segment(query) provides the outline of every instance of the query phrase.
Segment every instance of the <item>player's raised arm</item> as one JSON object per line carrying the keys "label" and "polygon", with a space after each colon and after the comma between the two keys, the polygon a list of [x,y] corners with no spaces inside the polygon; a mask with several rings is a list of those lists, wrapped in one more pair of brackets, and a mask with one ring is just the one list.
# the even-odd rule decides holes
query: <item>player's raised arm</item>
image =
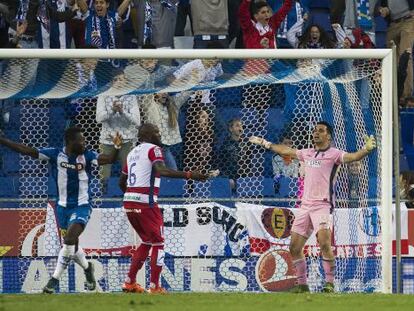
{"label": "player's raised arm", "polygon": [[111,153],[113,154],[100,154],[98,157],[98,165],[100,165],[111,164],[115,162],[118,156],[118,153],[122,146],[123,140],[122,141],[122,136],[117,132],[115,136],[113,138],[113,144],[115,148],[114,152]]}
{"label": "player's raised arm", "polygon": [[17,143],[11,140],[7,139],[3,136],[1,130],[0,133],[0,144],[1,144],[13,150],[14,151],[24,155],[27,155],[33,158],[37,158],[39,157],[39,153],[37,149],[27,146],[23,144]]}
{"label": "player's raised arm", "polygon": [[376,141],[373,135],[369,136],[365,136],[365,147],[353,153],[345,153],[343,159],[344,163],[347,163],[361,160],[363,158],[376,148]]}
{"label": "player's raised arm", "polygon": [[160,175],[165,177],[176,178],[191,179],[199,181],[204,181],[211,177],[215,177],[216,176],[214,172],[212,172],[208,174],[204,174],[198,171],[187,172],[181,171],[177,171],[169,168],[165,166],[164,162],[159,161],[161,162],[155,162],[153,166],[155,169]]}
{"label": "player's raised arm", "polygon": [[296,149],[290,147],[282,144],[274,144],[268,141],[263,138],[255,136],[251,136],[249,139],[249,142],[263,147],[277,153],[282,156],[290,156],[291,158],[295,159],[297,158]]}
{"label": "player's raised arm", "polygon": [[[208,174],[204,174],[200,172],[196,171],[190,172],[178,171],[170,169],[165,166],[164,162],[158,161],[153,164],[153,166],[158,173],[162,176],[167,177],[174,178],[191,179],[199,181],[204,181],[209,178],[213,178],[219,176],[219,170],[209,172]],[[121,190],[125,193],[127,189],[127,182],[128,176],[127,167],[125,166],[121,174],[119,181],[119,186]]]}

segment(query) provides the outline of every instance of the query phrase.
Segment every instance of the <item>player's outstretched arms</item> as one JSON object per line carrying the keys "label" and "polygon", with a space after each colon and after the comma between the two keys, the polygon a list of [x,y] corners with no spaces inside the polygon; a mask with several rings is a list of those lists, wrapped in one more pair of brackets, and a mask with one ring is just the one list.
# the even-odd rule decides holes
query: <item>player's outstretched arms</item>
{"label": "player's outstretched arms", "polygon": [[33,158],[37,158],[39,157],[39,153],[37,149],[27,146],[23,144],[17,143],[4,137],[3,133],[0,130],[0,144],[5,146],[20,154],[27,155]]}
{"label": "player's outstretched arms", "polygon": [[274,144],[268,141],[263,138],[255,136],[251,136],[249,139],[250,143],[258,145],[270,150],[283,156],[289,156],[294,159],[297,158],[296,152],[297,150],[293,148],[291,148],[285,145],[279,144]]}
{"label": "player's outstretched arms", "polygon": [[375,136],[371,135],[365,137],[365,144],[364,148],[361,149],[356,152],[352,153],[345,153],[344,157],[343,158],[344,163],[347,163],[360,160],[366,156],[376,148],[376,141]]}
{"label": "player's outstretched arms", "polygon": [[115,162],[118,156],[119,149],[120,150],[122,147],[123,139],[122,141],[122,136],[117,132],[112,138],[113,144],[115,148],[114,152],[111,154],[100,154],[98,157],[98,164],[100,165],[111,164]]}
{"label": "player's outstretched arms", "polygon": [[163,162],[157,162],[153,164],[156,170],[160,175],[165,177],[176,178],[191,179],[199,181],[204,181],[208,179],[208,178],[215,177],[211,174],[204,174],[200,172],[196,171],[190,172],[178,171],[167,168]]}

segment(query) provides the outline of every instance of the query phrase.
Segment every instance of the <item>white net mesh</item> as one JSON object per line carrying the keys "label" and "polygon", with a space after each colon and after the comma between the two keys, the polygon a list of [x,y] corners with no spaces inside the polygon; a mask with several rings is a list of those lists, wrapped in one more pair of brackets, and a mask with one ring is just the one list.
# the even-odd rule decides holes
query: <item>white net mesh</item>
{"label": "white net mesh", "polygon": [[[106,123],[97,121],[97,99],[92,95],[105,92],[102,96],[136,93],[141,123],[154,122],[160,127],[167,164],[182,170],[221,171],[219,176],[204,183],[191,181],[162,179],[160,194],[165,228],[165,264],[161,282],[168,290],[187,291],[287,291],[296,281],[289,250],[290,232],[295,212],[299,209],[303,186],[303,169],[298,161],[272,154],[257,146],[248,143],[248,137],[256,135],[278,143],[285,143],[299,149],[311,147],[311,133],[317,121],[325,120],[333,125],[335,146],[339,149],[353,151],[363,147],[365,135],[375,135],[380,142],[382,136],[380,67],[378,61],[298,61],[237,61],[222,61],[224,76],[210,70],[191,73],[186,79],[164,80],[157,70],[173,73],[180,67],[159,68],[142,76],[143,65],[139,62],[130,62],[135,68],[125,69],[125,81],[112,85],[112,72],[107,70],[103,76],[97,76],[100,64],[92,66],[97,79],[98,89],[89,94],[73,83],[70,91],[59,82],[52,87],[36,94],[57,94],[61,87],[63,94],[74,96],[72,100],[25,99],[15,105],[18,114],[4,129],[9,137],[17,121],[19,125],[21,142],[37,148],[49,146],[63,147],[63,130],[70,125],[82,127],[89,150],[102,151],[100,136]],[[338,291],[379,291],[381,286],[381,241],[379,212],[381,161],[378,151],[354,165],[345,165],[339,170],[335,192],[337,202],[334,214],[333,242],[336,258],[335,286]],[[37,292],[42,288],[53,271],[60,244],[52,205],[57,195],[55,183],[45,163],[22,156],[14,173],[5,165],[4,171],[8,177],[19,176],[19,191],[10,195],[6,202],[18,199],[19,250],[4,269],[3,278],[9,278],[3,292]],[[121,164],[112,165],[109,179],[102,183],[97,169],[93,170],[90,189],[94,210],[80,243],[95,263],[99,291],[118,291],[125,277],[131,254],[140,241],[129,225],[121,207],[121,193],[117,186]],[[324,283],[319,248],[313,235],[305,247],[311,291],[320,291]],[[60,292],[83,291],[83,272],[72,264],[60,282]],[[0,87],[16,90],[4,82],[16,73],[16,61],[10,69],[5,71]],[[138,283],[149,286],[149,264],[138,276]],[[67,74],[74,62],[69,62],[64,79],[76,76],[73,70]],[[155,97],[168,93],[167,101],[160,101]],[[11,274],[18,267],[18,279]],[[30,82],[23,78],[22,86]]]}

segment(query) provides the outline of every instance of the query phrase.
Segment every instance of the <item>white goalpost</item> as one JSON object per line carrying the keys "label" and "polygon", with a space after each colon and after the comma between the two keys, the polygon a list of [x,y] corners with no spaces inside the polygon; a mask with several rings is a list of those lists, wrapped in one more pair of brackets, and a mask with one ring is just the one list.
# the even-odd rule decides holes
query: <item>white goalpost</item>
{"label": "white goalpost", "polygon": [[[270,50],[117,50],[83,49],[77,50],[1,49],[2,73],[0,77],[0,99],[16,100],[19,111],[16,128],[6,128],[5,134],[37,148],[62,141],[53,124],[52,114],[58,115],[65,109],[74,111],[70,123],[83,128],[89,149],[98,149],[101,125],[96,122],[96,96],[138,95],[140,103],[141,122],[149,122],[151,113],[150,98],[154,93],[187,94],[186,101],[177,107],[183,145],[175,155],[182,169],[197,169],[201,165],[210,169],[220,168],[220,157],[215,157],[224,139],[228,121],[237,118],[243,125],[243,136],[259,135],[273,140],[290,137],[295,148],[307,148],[309,130],[318,120],[327,119],[334,126],[334,140],[338,148],[351,151],[361,147],[364,135],[377,134],[378,151],[369,159],[362,159],[358,173],[356,196],[351,194],[353,180],[349,168],[339,170],[337,189],[338,208],[334,214],[334,239],[338,268],[335,286],[341,292],[372,292],[393,293],[392,244],[394,227],[392,209],[393,130],[393,120],[395,60],[392,49]],[[290,228],[295,211],[300,205],[301,173],[284,179],[286,194],[274,187],[274,177],[270,174],[272,156],[242,142],[239,146],[240,158],[227,160],[236,163],[237,177],[222,176],[205,184],[193,183],[173,184],[167,179],[160,188],[177,189],[178,195],[169,192],[160,200],[164,213],[167,261],[163,273],[163,280],[170,290],[185,291],[282,291],[288,289],[293,279],[291,259],[288,251]],[[59,243],[53,212],[52,183],[44,165],[21,156],[18,169],[6,174],[6,178],[18,180],[20,191],[0,198],[0,212],[12,210],[20,213],[18,246],[9,263],[0,258],[0,275],[4,278],[13,272],[18,276],[4,292],[36,292],[43,286],[34,279],[47,279],[55,262]],[[103,232],[85,231],[83,242],[94,240],[85,248],[98,264],[101,291],[117,291],[129,261],[128,252],[136,247],[137,240],[120,210],[121,197],[115,194],[108,198],[103,192],[99,172],[95,172],[91,187],[95,206],[90,225]],[[181,79],[170,79],[185,63],[197,59],[216,59],[224,73],[215,79],[208,79],[200,73]],[[306,248],[311,291],[320,291],[323,275],[320,269],[316,242],[312,238]],[[97,87],[91,91],[80,85],[77,69],[84,60],[101,60],[93,65]],[[82,291],[76,268],[67,273],[60,291],[75,292]],[[160,67],[151,72],[143,71],[141,60],[154,60],[166,62],[165,72],[154,78]],[[124,68],[125,82],[120,85],[112,83],[119,70],[104,60],[119,60]],[[211,128],[205,132],[197,128],[201,110],[207,113]],[[57,99],[67,99],[61,110],[53,109]],[[203,149],[207,155],[195,152],[203,142],[208,148]],[[139,277],[145,283],[148,268]],[[281,218],[285,223],[281,228],[275,223]],[[233,178],[236,186],[227,186]],[[225,194],[219,188],[230,187]],[[32,174],[36,175],[35,182],[30,179]]]}

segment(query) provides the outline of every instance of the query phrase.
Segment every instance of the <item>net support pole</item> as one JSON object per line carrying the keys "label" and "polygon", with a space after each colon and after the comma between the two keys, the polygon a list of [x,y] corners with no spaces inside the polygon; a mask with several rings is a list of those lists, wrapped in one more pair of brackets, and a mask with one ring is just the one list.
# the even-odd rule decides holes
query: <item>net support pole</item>
{"label": "net support pole", "polygon": [[396,254],[396,293],[402,293],[402,289],[401,287],[402,283],[401,276],[402,265],[401,258],[401,217],[400,194],[400,186],[399,182],[400,170],[400,145],[399,106],[398,99],[397,76],[397,58],[396,47],[394,42],[392,48],[394,60],[393,73],[396,76],[393,80],[393,149],[393,166],[394,170],[395,192],[395,220]]}
{"label": "net support pole", "polygon": [[382,259],[382,293],[392,293],[392,162],[392,139],[392,115],[393,91],[393,80],[397,78],[394,75],[394,64],[395,60],[391,49],[388,54],[382,59],[382,121],[383,127],[381,140],[379,149],[381,153],[381,206],[380,211],[381,215]]}

